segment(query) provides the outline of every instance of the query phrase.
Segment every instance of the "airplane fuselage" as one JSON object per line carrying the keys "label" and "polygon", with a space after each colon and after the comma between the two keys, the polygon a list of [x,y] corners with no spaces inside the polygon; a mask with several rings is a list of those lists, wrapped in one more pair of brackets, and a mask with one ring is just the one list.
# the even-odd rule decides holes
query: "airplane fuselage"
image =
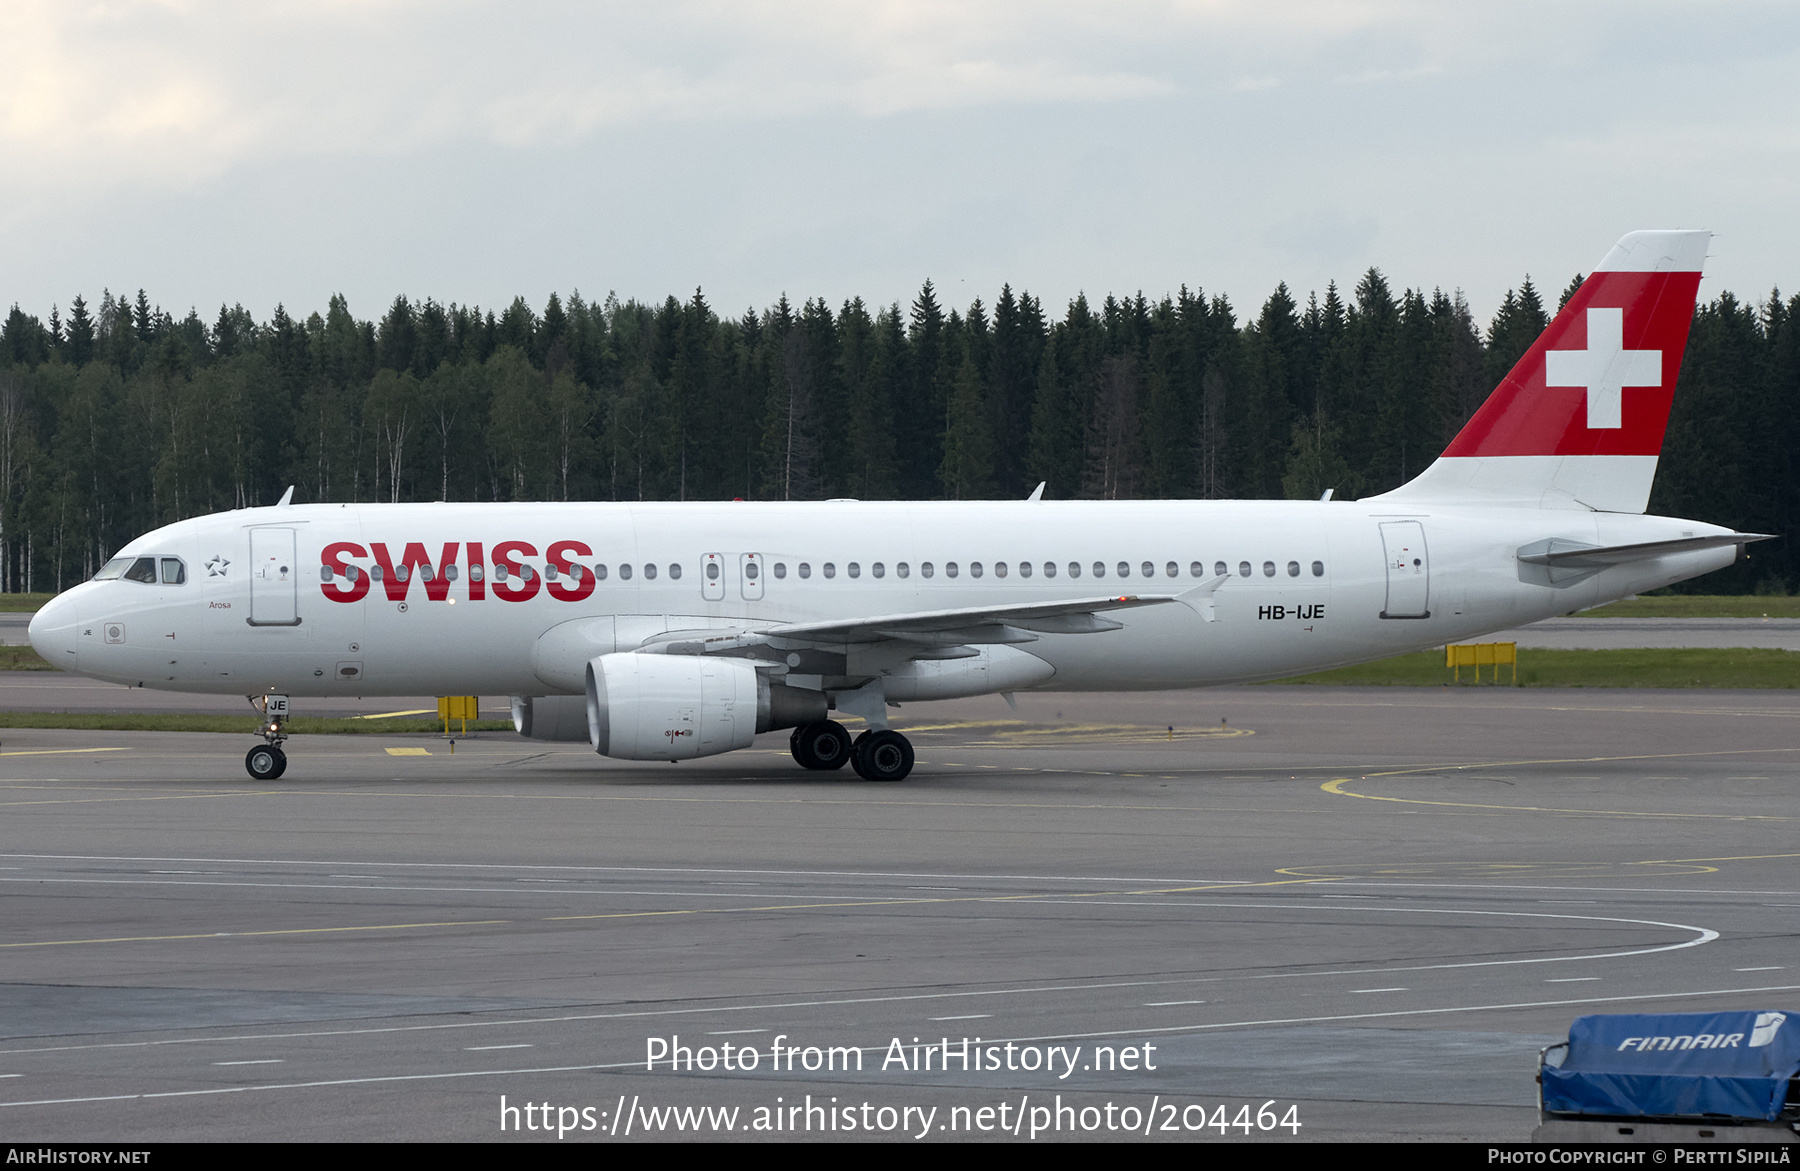
{"label": "airplane fuselage", "polygon": [[[997,667],[960,692],[1179,688],[1270,679],[1461,641],[1693,577],[1733,562],[1732,546],[1640,559],[1556,584],[1518,559],[1520,549],[1551,538],[1607,547],[1730,533],[1717,525],[1653,516],[1502,506],[1404,506],[1382,501],[936,502],[309,505],[240,510],[176,523],[131,541],[116,557],[180,561],[148,582],[122,577],[82,584],[54,599],[33,625],[33,642],[54,665],[121,684],[185,692],[311,696],[579,694],[588,655],[636,650],[671,631],[704,631],[1112,595],[1179,597],[1177,602],[1109,614],[1119,628],[1086,633],[1018,633],[1018,641],[984,648]],[[889,698],[927,698],[959,693],[956,684],[909,692],[904,676],[918,667],[848,642],[838,658],[765,664],[795,684],[827,690],[890,673]]]}

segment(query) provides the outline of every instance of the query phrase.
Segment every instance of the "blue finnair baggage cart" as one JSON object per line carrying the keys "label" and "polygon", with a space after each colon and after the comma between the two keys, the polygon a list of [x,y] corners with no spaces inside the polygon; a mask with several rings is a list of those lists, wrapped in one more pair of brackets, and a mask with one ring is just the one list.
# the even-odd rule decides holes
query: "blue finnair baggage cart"
{"label": "blue finnair baggage cart", "polygon": [[1800,1141],[1800,1012],[1733,1011],[1705,1013],[1592,1015],[1578,1018],[1571,1027],[1568,1041],[1546,1048],[1539,1057],[1540,1124],[1534,1138],[1540,1141]]}

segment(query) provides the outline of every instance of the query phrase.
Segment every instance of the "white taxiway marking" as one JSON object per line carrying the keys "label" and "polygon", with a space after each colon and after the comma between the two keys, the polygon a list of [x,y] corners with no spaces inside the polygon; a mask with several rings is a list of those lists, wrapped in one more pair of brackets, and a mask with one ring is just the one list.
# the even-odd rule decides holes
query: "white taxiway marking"
{"label": "white taxiway marking", "polygon": [[[790,870],[771,870],[740,868],[664,867],[603,867],[567,865],[352,861],[353,866],[375,868],[478,870],[557,871],[602,874],[750,874],[770,876],[893,878],[967,879],[1066,882],[1115,882],[1185,884],[1193,883],[1258,885],[1254,880],[1178,877],[1092,875],[1074,876],[1050,875]],[[344,865],[344,861],[292,859],[199,858],[180,857],[0,854],[4,858],[112,862],[135,861],[139,862],[317,866]]]}
{"label": "white taxiway marking", "polygon": [[722,1036],[733,1035],[756,1034],[766,1033],[772,1030],[764,1028],[754,1028],[752,1029],[745,1029],[714,1031],[710,1031],[705,1035]]}
{"label": "white taxiway marking", "polygon": [[[799,1001],[696,1006],[526,1018],[267,1034],[257,1034],[0,1049],[0,1055],[97,1049],[143,1048],[175,1045],[330,1036],[348,1036],[602,1020],[633,1019],[817,1007],[1009,996],[1123,988],[1162,987],[1223,982],[1230,979],[1265,980],[1459,969],[1477,967],[1617,958],[1685,949],[1714,941],[1720,934],[1710,929],[1666,922],[1524,912],[1467,911],[1421,908],[1384,908],[1392,911],[1430,914],[1509,915],[1537,918],[1586,920],[1669,927],[1696,932],[1696,938],[1684,942],[1622,952],[1378,968],[1266,973],[1241,977],[1205,977],[1185,979],[1101,981],[946,992],[939,991],[867,997],[850,997]],[[1728,990],[1735,993],[1800,990],[1798,985]],[[1247,903],[1205,903],[1185,902],[1156,905],[1244,907]],[[1645,997],[1611,997],[1551,1004],[1649,999]],[[1146,906],[1142,902],[1121,905]]]}
{"label": "white taxiway marking", "polygon": [[465,1051],[481,1051],[515,1049],[535,1047],[529,1043],[518,1043],[514,1044],[493,1045],[472,1047],[465,1047]]}
{"label": "white taxiway marking", "polygon": [[1761,971],[1784,970],[1785,966],[1767,966],[1732,969],[1737,972],[1750,972]]}
{"label": "white taxiway marking", "polygon": [[[1519,1002],[1308,1017],[1189,1024],[1078,1033],[992,1039],[995,1044],[1077,1040],[1087,1038],[1210,1031],[1221,1029],[1307,1024],[1491,1011],[1502,1011],[1598,1004],[1797,991],[1800,986],[1770,986],[1607,997],[1596,997],[1543,1002]],[[336,1079],[299,1083],[253,1085],[73,1098],[0,1102],[0,1108],[209,1095],[258,1091],[305,1089],[349,1085],[583,1071],[638,1068],[643,1062],[635,1059],[627,1062],[527,1069],[502,1069]]]}
{"label": "white taxiway marking", "polygon": [[1410,989],[1403,987],[1387,987],[1385,988],[1355,989],[1349,991],[1354,994],[1373,993],[1384,993],[1406,991]]}
{"label": "white taxiway marking", "polygon": [[932,1017],[927,1019],[935,1022],[942,1021],[967,1020],[978,1019],[989,1019],[994,1014],[965,1014],[963,1015]]}
{"label": "white taxiway marking", "polygon": [[1596,981],[1600,979],[1599,977],[1570,977],[1566,978],[1550,978],[1544,982],[1573,982]]}
{"label": "white taxiway marking", "polygon": [[1156,1002],[1148,1002],[1143,1005],[1146,1007],[1176,1006],[1204,1004],[1208,1002],[1204,1000],[1176,1000],[1178,1001]]}
{"label": "white taxiway marking", "polygon": [[284,1059],[253,1059],[251,1060],[219,1061],[211,1063],[217,1066],[229,1066],[283,1063]]}

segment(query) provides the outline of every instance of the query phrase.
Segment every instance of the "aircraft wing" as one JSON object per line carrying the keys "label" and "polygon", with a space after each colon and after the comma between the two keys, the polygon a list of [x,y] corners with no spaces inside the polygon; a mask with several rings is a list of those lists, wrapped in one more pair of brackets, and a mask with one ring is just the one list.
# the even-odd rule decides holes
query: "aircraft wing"
{"label": "aircraft wing", "polygon": [[1031,642],[1043,633],[1070,634],[1097,633],[1120,629],[1122,624],[1103,616],[1108,612],[1182,601],[1211,621],[1212,594],[1227,578],[1218,577],[1177,595],[1118,595],[1064,600],[864,616],[854,618],[721,629],[669,631],[650,639],[643,649],[661,654],[736,654],[758,645],[789,649],[813,648],[842,650],[850,646],[883,643],[911,644],[916,650],[910,657],[956,657],[974,653],[968,646]]}
{"label": "aircraft wing", "polygon": [[1121,624],[1099,616],[1106,612],[1163,604],[1180,600],[1178,595],[1124,595],[1051,602],[974,607],[873,616],[763,627],[755,632],[770,639],[809,643],[850,644],[894,639],[938,645],[1035,641],[1035,633],[1091,633],[1119,629]]}

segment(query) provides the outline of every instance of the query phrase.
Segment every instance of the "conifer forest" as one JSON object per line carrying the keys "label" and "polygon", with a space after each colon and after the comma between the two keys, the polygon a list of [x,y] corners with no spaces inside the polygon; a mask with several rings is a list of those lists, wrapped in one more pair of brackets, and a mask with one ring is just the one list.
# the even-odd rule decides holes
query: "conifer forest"
{"label": "conifer forest", "polygon": [[[929,282],[905,305],[815,300],[723,316],[700,293],[656,303],[551,295],[539,309],[519,298],[501,312],[397,297],[375,321],[356,318],[341,296],[301,319],[280,308],[260,322],[240,305],[176,318],[140,292],[27,312],[14,305],[0,330],[0,590],[54,592],[82,581],[133,536],[187,516],[273,503],[293,484],[295,502],[637,500],[1024,497],[1042,480],[1049,498],[1354,498],[1391,489],[1425,468],[1541,331],[1559,302],[1527,280],[1481,325],[1459,295],[1395,289],[1373,268],[1351,290],[1299,296],[1282,285],[1244,319],[1226,299],[1195,293],[1077,298],[1054,317],[1032,295],[1003,287],[991,303],[947,306]],[[1750,547],[1750,559],[1685,587],[1707,593],[1787,592],[1800,586],[1796,532],[1800,482],[1800,297],[1743,303],[1727,292],[1696,311],[1650,510],[1788,537]]]}

